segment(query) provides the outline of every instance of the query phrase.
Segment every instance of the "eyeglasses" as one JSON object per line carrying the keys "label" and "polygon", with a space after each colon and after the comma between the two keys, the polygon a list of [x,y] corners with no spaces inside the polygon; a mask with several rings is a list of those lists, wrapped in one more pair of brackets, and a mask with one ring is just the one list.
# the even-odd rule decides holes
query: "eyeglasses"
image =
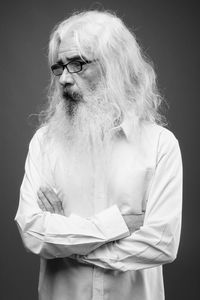
{"label": "eyeglasses", "polygon": [[55,76],[59,76],[62,75],[63,72],[65,68],[66,68],[69,73],[77,73],[81,71],[82,71],[82,67],[83,65],[91,63],[91,61],[83,61],[75,60],[67,63],[68,64],[57,63],[51,66],[51,69],[53,73]]}

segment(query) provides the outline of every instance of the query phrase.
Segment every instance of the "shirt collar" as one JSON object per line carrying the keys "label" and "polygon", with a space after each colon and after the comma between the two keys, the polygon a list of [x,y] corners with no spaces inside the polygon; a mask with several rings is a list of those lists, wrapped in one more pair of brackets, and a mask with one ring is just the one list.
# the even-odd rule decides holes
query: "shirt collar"
{"label": "shirt collar", "polygon": [[120,127],[123,131],[127,139],[130,139],[131,134],[133,129],[133,120],[131,123],[131,120],[127,118],[121,123]]}
{"label": "shirt collar", "polygon": [[134,125],[134,123],[133,118],[127,117],[122,121],[122,123],[117,126],[113,128],[114,132],[123,134],[128,140],[130,140],[133,133]]}

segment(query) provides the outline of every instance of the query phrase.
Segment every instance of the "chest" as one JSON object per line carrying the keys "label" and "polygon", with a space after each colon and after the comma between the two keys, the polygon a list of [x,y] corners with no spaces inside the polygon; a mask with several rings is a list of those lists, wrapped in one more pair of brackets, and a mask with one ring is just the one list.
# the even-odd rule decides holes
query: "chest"
{"label": "chest", "polygon": [[66,215],[73,212],[86,217],[94,214],[116,203],[123,214],[141,213],[145,208],[149,190],[155,167],[155,155],[153,149],[146,149],[142,147],[135,147],[128,143],[117,143],[113,148],[109,157],[106,161],[98,160],[94,164],[94,161],[81,159],[75,160],[64,155],[58,157],[55,163],[53,176],[56,189],[62,199]]}

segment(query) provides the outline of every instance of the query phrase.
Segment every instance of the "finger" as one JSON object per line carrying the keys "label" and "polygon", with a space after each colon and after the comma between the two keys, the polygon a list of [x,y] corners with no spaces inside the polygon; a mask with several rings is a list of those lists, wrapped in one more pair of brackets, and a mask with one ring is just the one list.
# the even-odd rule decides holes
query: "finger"
{"label": "finger", "polygon": [[52,204],[55,202],[56,202],[57,198],[58,198],[56,194],[52,189],[46,187],[44,188],[40,188],[40,190],[47,199],[51,205]]}
{"label": "finger", "polygon": [[64,210],[62,204],[63,203],[59,200],[57,203],[57,212],[55,212],[63,215],[64,215]]}
{"label": "finger", "polygon": [[47,199],[52,207],[55,213],[62,214],[63,212],[62,202],[60,200],[57,195],[53,190],[49,188],[44,188],[46,189],[42,189],[42,191],[44,195]]}
{"label": "finger", "polygon": [[40,190],[43,195],[46,199],[51,207],[52,207],[52,208],[54,212],[54,204],[55,200],[54,196],[51,191],[51,190],[46,187],[44,188],[40,188]]}
{"label": "finger", "polygon": [[46,211],[46,209],[43,203],[38,196],[37,202],[39,206],[39,207],[42,211]]}
{"label": "finger", "polygon": [[53,208],[45,196],[41,191],[38,191],[38,197],[42,203],[42,204],[45,208],[46,211],[48,211],[52,213],[54,212]]}
{"label": "finger", "polygon": [[144,214],[140,214],[142,215],[133,215],[133,219],[135,226],[136,229],[141,229],[139,228],[143,225],[144,219]]}
{"label": "finger", "polygon": [[138,216],[138,222],[140,225],[141,226],[142,226],[144,222],[144,218],[145,216],[143,212],[142,214]]}

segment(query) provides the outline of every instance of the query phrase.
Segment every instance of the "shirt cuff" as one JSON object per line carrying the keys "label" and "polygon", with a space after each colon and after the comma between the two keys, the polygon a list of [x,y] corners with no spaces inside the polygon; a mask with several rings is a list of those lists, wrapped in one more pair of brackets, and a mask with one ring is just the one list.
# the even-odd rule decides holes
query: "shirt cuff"
{"label": "shirt cuff", "polygon": [[129,236],[130,234],[129,230],[123,218],[117,205],[114,205],[109,208],[104,210],[93,217],[92,220],[98,228],[102,231],[108,242],[116,240]]}

